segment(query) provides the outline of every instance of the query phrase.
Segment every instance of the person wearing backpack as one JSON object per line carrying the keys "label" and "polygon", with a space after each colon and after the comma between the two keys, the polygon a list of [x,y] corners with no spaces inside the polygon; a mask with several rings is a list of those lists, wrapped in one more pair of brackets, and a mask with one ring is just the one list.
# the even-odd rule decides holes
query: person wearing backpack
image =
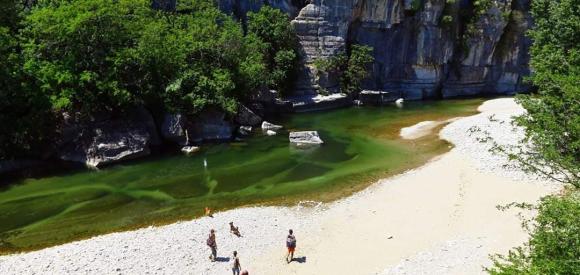
{"label": "person wearing backpack", "polygon": [[207,240],[207,245],[209,246],[211,250],[211,254],[209,257],[212,262],[215,262],[217,258],[217,245],[216,240],[215,231],[216,230],[212,229],[210,230],[210,234]]}
{"label": "person wearing backpack", "polygon": [[286,258],[287,263],[289,263],[294,260],[294,254],[296,246],[296,239],[294,235],[293,236],[293,231],[291,228],[289,231],[289,235],[288,235],[286,240],[286,244],[288,251]]}
{"label": "person wearing backpack", "polygon": [[241,267],[241,265],[239,259],[237,255],[237,251],[234,251],[233,254],[233,260],[232,267],[233,275],[240,275]]}

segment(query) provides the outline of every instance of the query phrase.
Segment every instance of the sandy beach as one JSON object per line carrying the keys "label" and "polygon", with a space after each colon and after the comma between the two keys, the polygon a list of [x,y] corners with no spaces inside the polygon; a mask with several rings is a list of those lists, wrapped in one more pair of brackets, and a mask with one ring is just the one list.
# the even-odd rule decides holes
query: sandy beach
{"label": "sandy beach", "polygon": [[[252,274],[480,274],[490,262],[489,254],[503,253],[527,240],[527,234],[521,228],[517,210],[500,211],[495,206],[515,202],[535,202],[541,197],[559,190],[559,185],[505,166],[507,159],[489,154],[487,144],[478,142],[468,131],[474,125],[486,131],[501,144],[514,144],[522,134],[519,130],[512,131],[509,118],[524,111],[511,98],[487,100],[479,109],[480,114],[451,121],[440,132],[440,137],[454,144],[454,149],[423,166],[394,177],[380,181],[359,193],[332,203],[305,202],[293,207],[260,207],[244,208],[216,213],[214,218],[204,218],[158,227],[151,227],[127,232],[115,233],[32,252],[0,257],[0,274],[230,274],[232,250],[238,250],[242,267]],[[289,228],[294,229],[298,242],[296,261],[289,264],[285,262],[285,237]],[[208,257],[210,253],[205,242],[210,228],[216,228],[219,262],[209,262]],[[405,135],[409,138],[417,138],[436,127],[432,123],[424,123],[406,130]],[[238,225],[243,236],[239,238],[229,233],[229,221]],[[503,123],[489,121],[490,117]]]}

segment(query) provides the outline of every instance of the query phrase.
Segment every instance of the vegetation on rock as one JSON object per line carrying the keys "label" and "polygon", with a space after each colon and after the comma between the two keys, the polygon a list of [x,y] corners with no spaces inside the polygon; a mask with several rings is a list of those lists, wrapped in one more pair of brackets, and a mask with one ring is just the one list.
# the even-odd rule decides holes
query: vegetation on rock
{"label": "vegetation on rock", "polygon": [[151,109],[177,112],[192,116],[209,107],[218,108],[228,113],[236,112],[238,102],[246,100],[252,93],[264,88],[289,89],[297,58],[295,35],[290,25],[288,15],[267,6],[248,16],[248,34],[244,33],[243,24],[219,11],[212,0],[198,0],[180,1],[177,13],[153,10],[149,0],[80,0],[68,1],[48,0],[40,1],[29,10],[24,10],[17,0],[3,0],[0,4],[0,66],[1,131],[0,159],[9,159],[18,156],[36,146],[41,139],[52,136],[55,130],[46,120],[54,121],[60,112],[73,113],[84,120],[104,112],[118,114],[134,106],[145,106]]}
{"label": "vegetation on rock", "polygon": [[354,44],[351,47],[349,56],[344,52],[325,59],[318,59],[313,62],[319,74],[327,74],[331,73],[339,75],[340,88],[342,92],[349,94],[356,93],[361,90],[360,84],[368,75],[368,67],[374,60],[372,53],[373,49],[368,46]]}

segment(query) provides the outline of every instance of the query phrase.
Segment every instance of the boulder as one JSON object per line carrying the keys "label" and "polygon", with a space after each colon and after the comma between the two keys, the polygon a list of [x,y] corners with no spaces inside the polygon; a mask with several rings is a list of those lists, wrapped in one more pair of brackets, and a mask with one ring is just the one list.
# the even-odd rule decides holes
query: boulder
{"label": "boulder", "polygon": [[97,123],[93,125],[86,125],[76,132],[75,137],[69,142],[60,145],[57,155],[61,160],[84,163],[87,167],[98,167],[109,164],[150,154],[149,148],[151,137],[146,124],[137,121],[125,120],[111,120]]}
{"label": "boulder", "polygon": [[271,130],[275,131],[283,128],[283,126],[278,125],[270,123],[266,121],[264,121],[261,126],[262,130]]}
{"label": "boulder", "polygon": [[245,136],[250,134],[252,130],[252,127],[250,126],[240,126],[238,130],[238,133]]}
{"label": "boulder", "polygon": [[265,134],[269,136],[273,136],[277,134],[278,133],[272,130],[267,130],[266,129]]}
{"label": "boulder", "polygon": [[184,154],[189,155],[199,151],[200,149],[199,147],[195,146],[184,146],[183,148],[182,146],[181,152],[186,153]]}
{"label": "boulder", "polygon": [[258,125],[262,122],[262,118],[257,115],[251,110],[245,106],[243,105],[239,105],[237,115],[236,113],[235,120],[239,125],[245,125],[254,126]]}
{"label": "boulder", "polygon": [[289,135],[289,139],[290,143],[298,146],[319,145],[324,143],[320,138],[318,132],[316,131],[301,131],[299,132],[290,132]]}
{"label": "boulder", "polygon": [[180,114],[165,114],[161,128],[161,133],[164,138],[179,145],[185,146],[189,143],[185,134],[185,117]]}
{"label": "boulder", "polygon": [[191,142],[216,141],[232,139],[234,128],[230,122],[225,120],[225,115],[223,112],[215,110],[205,110],[188,124],[186,131],[187,132],[188,140]]}

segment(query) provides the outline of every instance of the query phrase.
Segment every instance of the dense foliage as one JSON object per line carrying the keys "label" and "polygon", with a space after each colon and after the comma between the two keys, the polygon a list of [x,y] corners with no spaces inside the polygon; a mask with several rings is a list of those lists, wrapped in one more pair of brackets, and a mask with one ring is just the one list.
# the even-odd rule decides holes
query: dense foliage
{"label": "dense foliage", "polygon": [[291,89],[296,70],[298,59],[297,47],[298,41],[293,27],[289,24],[290,18],[280,10],[267,6],[263,6],[258,13],[248,12],[248,33],[256,36],[266,43],[266,51],[267,69],[270,73],[268,80],[268,84],[272,87],[279,90],[283,93],[288,93]]}
{"label": "dense foliage", "polygon": [[342,92],[349,94],[358,93],[361,89],[361,83],[368,75],[368,67],[374,60],[372,53],[373,49],[368,46],[353,44],[349,55],[342,53],[338,54],[326,59],[319,59],[315,60],[314,64],[319,74],[327,74],[331,73],[339,75],[340,88]]}
{"label": "dense foliage", "polygon": [[523,164],[524,168],[541,173],[554,179],[563,182],[568,183],[580,188],[580,85],[580,46],[578,42],[580,38],[580,0],[561,0],[557,1],[535,0],[532,6],[532,11],[535,21],[535,26],[529,33],[534,42],[530,51],[531,55],[531,64],[534,73],[531,79],[538,90],[535,94],[519,96],[518,100],[528,113],[518,118],[517,123],[526,129],[526,141],[532,144],[535,150],[531,152],[518,152],[511,156]]}
{"label": "dense foliage", "polygon": [[[103,112],[118,114],[135,105],[146,106],[152,109],[194,115],[209,107],[218,108],[232,114],[237,110],[237,104],[259,89],[268,88],[287,89],[296,66],[296,40],[287,15],[268,6],[248,16],[248,31],[246,35],[241,23],[219,11],[212,0],[198,0],[180,1],[177,12],[154,11],[149,0],[76,0],[72,1],[42,0],[25,12],[17,0],[1,0],[0,5],[0,64],[1,106],[0,122],[18,121],[16,128],[2,128],[1,159],[17,156],[17,152],[8,152],[8,148],[23,148],[25,152],[36,143],[30,136],[51,137],[51,131],[39,126],[50,125],[38,117],[56,117],[59,112],[76,113],[83,120]],[[8,127],[9,123],[2,123],[2,127]]]}
{"label": "dense foliage", "polygon": [[16,155],[25,157],[32,152],[39,153],[44,140],[50,139],[50,131],[53,127],[53,117],[50,104],[47,97],[39,92],[35,85],[34,80],[26,77],[22,70],[22,59],[18,36],[18,31],[20,27],[21,14],[23,8],[20,2],[9,0],[0,0],[0,7],[0,159]]}
{"label": "dense foliage", "polygon": [[547,274],[580,274],[580,193],[573,192],[562,197],[550,196],[543,199],[537,209],[539,213],[530,229],[531,237],[525,246],[519,247],[509,252],[507,256],[496,255],[493,259],[495,266],[487,271],[491,274],[518,275]]}
{"label": "dense foliage", "polygon": [[580,6],[580,0],[533,0],[532,5],[535,26],[529,33],[534,42],[530,52],[533,71],[532,81],[538,91],[532,94],[519,96],[518,100],[528,112],[517,118],[516,123],[525,128],[525,143],[531,145],[532,151],[520,149],[514,152],[500,147],[495,148],[505,152],[525,169],[542,174],[557,181],[569,184],[572,190],[563,196],[549,196],[542,201],[538,208],[538,215],[532,228],[530,241],[523,246],[511,251],[508,256],[495,256],[494,267],[487,271],[493,274],[580,274],[580,195],[578,189],[580,185],[580,89],[578,85],[580,81]]}

